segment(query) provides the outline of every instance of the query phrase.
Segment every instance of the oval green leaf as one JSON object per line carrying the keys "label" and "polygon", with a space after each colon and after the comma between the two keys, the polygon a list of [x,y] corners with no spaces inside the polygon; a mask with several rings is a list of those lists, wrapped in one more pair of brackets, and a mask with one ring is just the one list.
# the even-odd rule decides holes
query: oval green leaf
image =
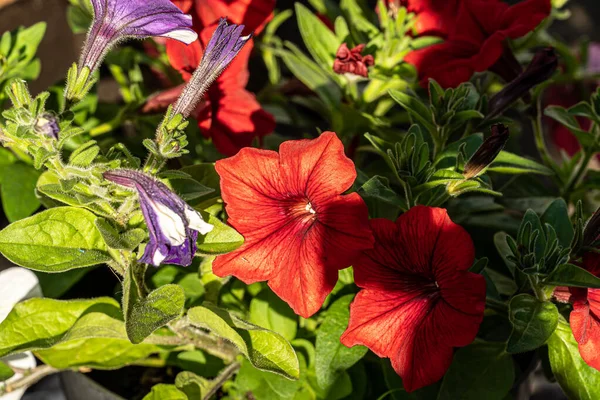
{"label": "oval green leaf", "polygon": [[0,252],[11,261],[21,266],[34,270],[45,272],[59,272],[104,263],[111,260],[105,243],[95,225],[96,216],[90,212],[82,209],[67,207],[59,207],[44,211],[31,217],[12,223],[0,232]]}
{"label": "oval green leaf", "polygon": [[288,341],[279,334],[242,320],[231,314],[227,311],[213,306],[200,306],[189,309],[187,317],[190,323],[197,327],[210,330],[215,334],[233,343],[250,361],[256,368],[280,374],[289,379],[298,379],[300,373],[298,359],[294,350]]}
{"label": "oval green leaf", "polygon": [[315,368],[318,385],[325,391],[334,384],[337,378],[346,370],[352,366],[364,356],[368,350],[365,346],[356,346],[349,348],[340,343],[340,337],[347,327],[349,318],[349,306],[354,296],[352,295],[346,295],[335,301],[328,309],[324,320],[317,332],[316,339],[316,353]]}
{"label": "oval green leaf", "polygon": [[521,294],[512,298],[509,305],[509,318],[513,326],[513,330],[509,338],[507,345],[507,353],[520,353],[534,350],[546,343],[546,342],[555,330],[558,323],[558,310],[554,304],[550,302],[543,302],[528,294]]}
{"label": "oval green leaf", "polygon": [[600,371],[597,370],[587,365],[580,355],[577,343],[574,338],[569,324],[561,316],[556,329],[548,341],[548,355],[552,371],[556,379],[569,399],[588,400],[596,400],[600,398]]}

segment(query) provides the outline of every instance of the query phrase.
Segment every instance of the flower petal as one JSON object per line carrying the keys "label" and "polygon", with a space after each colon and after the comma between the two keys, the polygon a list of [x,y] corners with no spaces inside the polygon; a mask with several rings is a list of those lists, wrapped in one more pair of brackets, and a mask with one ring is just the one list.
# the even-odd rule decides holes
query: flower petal
{"label": "flower petal", "polygon": [[324,132],[316,140],[304,140],[284,142],[280,148],[282,173],[285,174],[285,180],[292,191],[306,193],[310,199],[315,201],[320,198],[342,193],[350,188],[356,178],[356,171],[353,163],[344,153],[343,145],[334,132]]}
{"label": "flower petal", "polygon": [[571,301],[573,302],[573,310],[570,315],[570,323],[574,337],[578,343],[580,353],[584,361],[593,368],[600,370],[600,290],[596,289],[572,289]]}

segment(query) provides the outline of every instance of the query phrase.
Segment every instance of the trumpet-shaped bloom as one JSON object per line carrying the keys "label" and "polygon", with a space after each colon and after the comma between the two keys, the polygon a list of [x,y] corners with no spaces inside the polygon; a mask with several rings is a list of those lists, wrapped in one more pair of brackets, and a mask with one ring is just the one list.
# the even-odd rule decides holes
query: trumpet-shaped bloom
{"label": "trumpet-shaped bloom", "polygon": [[187,44],[191,43],[197,39],[197,35],[192,28],[192,17],[184,14],[169,0],[91,0],[94,12],[94,19],[83,50],[79,64],[80,68],[87,67],[92,71],[96,69],[104,55],[113,45],[126,38],[143,38],[155,36],[160,36],[172,38]]}
{"label": "trumpet-shaped bloom", "polygon": [[274,292],[291,306],[297,314],[307,318],[319,310],[325,298],[335,286],[339,270],[350,266],[362,250],[372,247],[373,239],[369,228],[367,207],[357,193],[341,194],[350,188],[356,177],[355,165],[345,156],[342,143],[333,132],[325,132],[318,139],[288,141],[281,144],[279,153],[245,147],[236,156],[216,162],[216,169],[221,178],[221,188],[230,224],[244,236],[245,243],[234,252],[217,257],[213,263],[213,272],[220,276],[232,275],[247,283],[266,280]]}
{"label": "trumpet-shaped bloom", "polygon": [[[422,85],[426,86],[431,77],[444,87],[456,87],[461,83],[469,80],[474,73],[493,68],[498,61],[502,64],[498,66],[502,75],[506,67],[515,68],[512,54],[507,54],[505,40],[518,38],[533,30],[551,13],[551,0],[526,0],[512,6],[500,0],[462,0],[458,7],[456,16],[450,19],[447,26],[451,26],[445,42],[412,52],[407,55],[406,61],[416,66]],[[515,71],[510,71],[511,80],[516,76]]]}
{"label": "trumpet-shaped bloom", "polygon": [[372,219],[371,224],[376,243],[372,250],[366,250],[354,264],[355,283],[362,289],[351,304],[349,326],[340,339],[345,346],[365,345],[379,356],[390,358],[394,369],[402,377],[404,388],[409,392],[436,382],[444,375],[451,363],[454,347],[466,346],[473,341],[483,318],[485,303],[485,281],[483,276],[468,272],[474,260],[474,248],[471,238],[465,230],[451,221],[444,209],[418,206],[400,216],[395,223],[385,219]]}
{"label": "trumpet-shaped bloom", "polygon": [[170,263],[185,266],[190,265],[197,249],[196,241],[199,233],[204,235],[212,230],[213,226],[205,222],[199,213],[193,209],[165,185],[157,180],[138,171],[121,169],[104,172],[104,178],[124,187],[135,190],[138,194],[141,209],[148,228],[150,239],[140,260],[142,262],[158,266],[162,263]]}

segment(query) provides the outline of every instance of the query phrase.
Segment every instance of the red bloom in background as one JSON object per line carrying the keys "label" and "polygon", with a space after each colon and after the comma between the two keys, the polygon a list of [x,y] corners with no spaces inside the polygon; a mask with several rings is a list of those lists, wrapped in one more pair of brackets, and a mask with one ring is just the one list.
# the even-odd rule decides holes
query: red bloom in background
{"label": "red bloom in background", "polygon": [[351,304],[349,326],[340,339],[345,346],[365,345],[379,356],[390,358],[394,369],[401,376],[405,390],[410,392],[435,382],[444,375],[451,363],[454,347],[465,346],[473,341],[483,318],[485,306],[485,281],[483,276],[468,272],[474,261],[474,248],[471,238],[465,230],[452,222],[444,209],[418,206],[400,216],[395,223],[385,219],[371,219],[371,225],[375,239],[374,249],[365,251],[354,264],[355,283],[362,289]]}
{"label": "red bloom in background", "polygon": [[267,280],[272,290],[292,307],[297,314],[307,318],[319,310],[325,298],[336,284],[339,269],[347,268],[362,251],[372,247],[373,239],[369,226],[367,206],[357,193],[342,195],[354,182],[356,174],[353,162],[345,156],[342,143],[333,132],[325,132],[318,139],[288,141],[281,144],[279,152],[246,148],[233,157],[216,162],[216,169],[221,178],[222,195],[229,218],[228,222],[244,236],[246,242],[236,251],[217,257],[213,263],[213,272],[220,276],[233,275],[248,284]]}
{"label": "red bloom in background", "polygon": [[[543,19],[547,17],[551,10],[551,0],[526,0],[511,6],[499,0],[461,0],[456,16],[447,26],[451,26],[445,42],[412,52],[406,57],[406,61],[416,66],[422,85],[426,86],[429,79],[433,78],[444,87],[454,87],[469,80],[474,73],[484,71],[493,67],[495,63],[500,62],[497,70],[512,69],[516,68],[513,54],[505,54],[503,59],[503,53],[510,51],[504,46],[507,38],[513,39],[523,36],[537,27]],[[510,75],[515,75],[513,70]]]}
{"label": "red bloom in background", "polygon": [[[571,295],[570,299],[573,309],[570,315],[570,324],[574,337],[578,344],[579,351],[583,360],[590,366],[600,371],[600,289],[574,288],[569,288]],[[596,276],[600,275],[600,255],[595,253],[586,253],[583,258],[583,267]]]}
{"label": "red bloom in background", "polygon": [[[247,67],[253,44],[248,42],[230,65],[210,88],[205,96],[205,100],[198,108],[196,116],[203,135],[212,138],[215,147],[223,154],[228,156],[236,154],[241,148],[250,146],[256,137],[260,138],[272,132],[275,127],[275,121],[272,115],[263,110],[253,94],[244,89],[250,79]],[[199,63],[202,53],[202,46],[197,42],[189,46],[181,46],[177,41],[169,40],[167,44],[167,53],[173,67],[179,70],[185,80],[189,79]],[[210,33],[206,30],[201,33],[201,38],[206,44],[210,35],[205,36],[205,32]]]}
{"label": "red bloom in background", "polygon": [[[272,132],[275,128],[275,121],[272,115],[261,108],[254,95],[245,89],[249,79],[248,64],[253,47],[252,43],[247,43],[230,65],[222,74],[208,91],[197,109],[196,116],[203,135],[212,139],[218,151],[227,156],[235,154],[243,147],[250,146],[255,138],[260,138]],[[172,66],[180,72],[185,81],[189,80],[201,60],[204,48],[208,42],[215,28],[219,16],[225,15],[234,23],[246,25],[246,31],[254,30],[267,21],[273,11],[275,0],[260,0],[251,2],[244,0],[172,0],[181,10],[194,14],[194,28],[199,34],[199,40],[186,47],[173,40],[168,40],[166,44],[167,55]],[[176,87],[154,96],[143,108],[146,113],[163,109],[176,100],[183,87]],[[212,21],[212,15],[216,12],[217,17]],[[207,9],[214,10],[208,13]]]}
{"label": "red bloom in background", "polygon": [[[246,31],[258,33],[261,31],[265,24],[272,16],[273,11],[275,7],[275,0],[183,0],[184,2],[193,2],[195,14],[202,27],[210,26],[218,22],[220,18],[225,17],[234,24],[242,24],[246,26]],[[174,0],[182,2],[182,0]]]}
{"label": "red bloom in background", "polygon": [[374,65],[374,59],[372,55],[368,55],[364,56],[361,54],[365,47],[365,44],[360,44],[349,50],[346,43],[342,43],[336,53],[336,57],[333,65],[333,69],[337,74],[350,73],[365,77],[368,77],[368,67]]}
{"label": "red bloom in background", "polygon": [[461,0],[402,0],[401,3],[408,11],[417,14],[415,25],[415,29],[419,35],[426,35],[437,36],[445,38],[452,29],[455,22]]}

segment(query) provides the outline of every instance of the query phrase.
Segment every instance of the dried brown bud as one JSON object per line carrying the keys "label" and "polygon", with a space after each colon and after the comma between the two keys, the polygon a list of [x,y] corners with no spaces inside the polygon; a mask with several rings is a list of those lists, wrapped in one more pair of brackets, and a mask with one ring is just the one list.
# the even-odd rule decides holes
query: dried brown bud
{"label": "dried brown bud", "polygon": [[583,236],[582,246],[587,247],[591,246],[600,239],[600,207],[591,217],[586,224],[584,229]]}
{"label": "dried brown bud", "polygon": [[538,51],[535,55],[525,71],[507,85],[489,100],[489,112],[485,119],[490,119],[499,115],[520,98],[528,94],[530,89],[550,78],[554,73],[558,66],[558,57],[554,48],[549,47]]}
{"label": "dried brown bud", "polygon": [[492,135],[486,139],[469,160],[465,166],[463,176],[464,174],[465,179],[471,179],[480,175],[485,168],[494,161],[507,142],[509,137],[509,131],[507,127],[501,124],[496,124],[491,127]]}
{"label": "dried brown bud", "polygon": [[368,66],[374,65],[374,59],[372,55],[368,55],[364,56],[361,54],[365,47],[365,44],[360,44],[352,49],[348,49],[346,44],[342,42],[337,52],[333,67],[334,72],[340,74],[347,73],[351,73],[365,77],[368,77]]}

